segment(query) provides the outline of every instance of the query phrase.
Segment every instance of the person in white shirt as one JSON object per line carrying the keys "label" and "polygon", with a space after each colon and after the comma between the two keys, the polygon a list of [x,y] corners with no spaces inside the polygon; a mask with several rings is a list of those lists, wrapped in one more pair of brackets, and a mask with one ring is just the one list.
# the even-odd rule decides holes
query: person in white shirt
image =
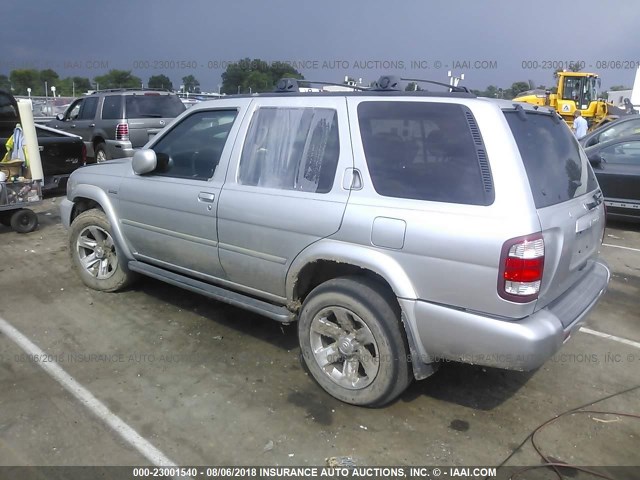
{"label": "person in white shirt", "polygon": [[588,126],[587,121],[583,118],[580,110],[576,110],[574,114],[573,129],[575,135],[578,140],[583,137],[587,134],[587,130]]}

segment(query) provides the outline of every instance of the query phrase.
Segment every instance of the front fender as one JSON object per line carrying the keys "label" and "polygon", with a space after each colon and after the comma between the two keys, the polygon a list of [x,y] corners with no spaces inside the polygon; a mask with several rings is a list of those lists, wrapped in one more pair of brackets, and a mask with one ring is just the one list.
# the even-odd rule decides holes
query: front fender
{"label": "front fender", "polygon": [[101,188],[95,185],[78,183],[74,185],[72,191],[68,193],[67,197],[68,201],[75,203],[81,199],[87,199],[92,200],[100,205],[111,225],[112,232],[111,233],[119,253],[129,260],[133,260],[134,258],[123,236],[119,220],[116,213],[112,200],[108,194]]}
{"label": "front fender", "polygon": [[347,243],[329,239],[323,239],[311,245],[301,252],[292,263],[287,274],[286,283],[286,297],[293,301],[295,288],[300,271],[308,264],[318,261],[330,261],[352,265],[373,271],[386,280],[397,297],[409,299],[418,299],[412,283],[399,263],[380,249]]}

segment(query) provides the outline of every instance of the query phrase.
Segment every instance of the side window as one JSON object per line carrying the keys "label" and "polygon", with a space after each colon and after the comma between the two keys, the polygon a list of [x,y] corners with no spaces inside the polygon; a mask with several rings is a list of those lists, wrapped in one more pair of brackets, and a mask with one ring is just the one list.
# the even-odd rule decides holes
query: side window
{"label": "side window", "polygon": [[470,112],[459,105],[428,102],[369,101],[360,103],[358,107],[358,116],[364,152],[374,188],[380,195],[399,198],[479,205],[490,205],[493,201],[491,177],[479,132],[474,140],[470,123],[473,120],[473,131],[478,131]]}
{"label": "side window", "polygon": [[237,115],[237,110],[218,110],[214,111],[199,111],[185,118],[152,147],[158,158],[158,168],[154,173],[161,176],[206,180],[212,177],[219,162],[229,133]]}
{"label": "side window", "polygon": [[78,119],[78,117],[84,99],[80,99],[71,105],[67,113],[66,118],[68,120],[74,120]]}
{"label": "side window", "polygon": [[95,117],[98,101],[98,97],[89,97],[84,99],[83,104],[78,117],[78,120],[93,120]]}
{"label": "side window", "polygon": [[601,150],[601,155],[607,163],[626,164],[640,166],[640,141],[630,142],[612,145]]}
{"label": "side window", "polygon": [[102,119],[113,119],[118,120],[123,117],[122,112],[122,95],[109,95],[104,97],[104,100],[102,110]]}
{"label": "side window", "polygon": [[334,109],[318,108],[285,108],[265,107],[257,110],[252,119],[242,153],[239,170],[238,182],[245,185],[318,193],[328,193],[333,185],[340,151],[337,118],[337,113]]}

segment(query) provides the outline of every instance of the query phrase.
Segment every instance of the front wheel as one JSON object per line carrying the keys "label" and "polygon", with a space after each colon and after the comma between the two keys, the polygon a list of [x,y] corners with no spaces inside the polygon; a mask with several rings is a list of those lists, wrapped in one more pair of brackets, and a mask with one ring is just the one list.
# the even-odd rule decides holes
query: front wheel
{"label": "front wheel", "polygon": [[111,226],[104,212],[97,209],[91,209],[80,214],[74,219],[71,225],[69,237],[69,248],[72,261],[78,271],[83,282],[92,289],[109,292],[113,292],[124,288],[135,278],[134,273],[127,270],[121,263],[116,245],[113,239]]}
{"label": "front wheel", "polygon": [[298,334],[304,360],[311,374],[324,390],[336,398],[347,403],[364,406],[381,406],[393,400],[405,390],[411,381],[412,377],[407,354],[408,349],[402,326],[399,319],[399,308],[392,293],[375,281],[362,277],[344,277],[328,281],[315,288],[307,297],[301,309],[298,325]]}

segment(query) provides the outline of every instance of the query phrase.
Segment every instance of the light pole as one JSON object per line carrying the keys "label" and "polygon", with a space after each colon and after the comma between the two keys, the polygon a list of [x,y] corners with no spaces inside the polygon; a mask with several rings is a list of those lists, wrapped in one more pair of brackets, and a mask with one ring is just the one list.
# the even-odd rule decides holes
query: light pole
{"label": "light pole", "polygon": [[31,98],[31,91],[32,91],[30,87],[28,87],[27,90],[28,96],[30,100]]}
{"label": "light pole", "polygon": [[56,88],[55,86],[51,86],[52,95],[54,98],[55,100],[56,94]]}

